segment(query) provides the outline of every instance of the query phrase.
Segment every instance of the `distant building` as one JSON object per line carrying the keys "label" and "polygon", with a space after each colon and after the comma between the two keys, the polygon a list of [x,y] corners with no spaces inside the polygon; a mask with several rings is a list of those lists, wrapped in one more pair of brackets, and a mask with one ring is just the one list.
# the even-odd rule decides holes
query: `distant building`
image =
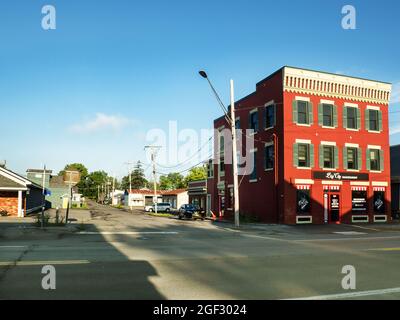
{"label": "distant building", "polygon": [[[146,189],[131,189],[133,190],[129,190],[125,191],[124,202],[125,206],[131,207],[134,208],[144,208],[145,206],[152,205],[153,203],[154,192],[152,190]],[[162,196],[160,192],[158,190],[157,195],[157,199],[158,203],[162,202]]]}
{"label": "distant building", "polygon": [[124,197],[125,191],[121,190],[115,190],[111,192],[110,192],[109,196],[112,201],[112,205],[115,206],[121,205],[123,201]]}
{"label": "distant building", "polygon": [[208,214],[210,213],[211,195],[207,195],[207,187],[208,181],[206,180],[199,180],[195,181],[192,181],[188,183],[188,188],[189,204],[192,204],[197,205]]}
{"label": "distant building", "polygon": [[162,197],[162,202],[166,203],[170,203],[172,208],[174,209],[178,209],[184,204],[188,204],[189,202],[188,192],[187,189],[175,189],[177,190],[161,191]]}
{"label": "distant building", "polygon": [[392,202],[392,212],[394,216],[398,218],[400,214],[400,145],[396,145],[391,147],[391,180]]}
{"label": "distant building", "polygon": [[5,168],[4,166],[0,166],[0,211],[8,212],[6,213],[11,216],[23,217],[42,208],[44,199],[42,186]]}
{"label": "distant building", "polygon": [[52,176],[52,170],[46,170],[46,172],[42,169],[28,169],[26,173],[27,173],[27,178],[32,181],[41,186],[43,185],[43,176],[45,176],[45,187],[50,190],[51,193],[52,194],[46,197],[46,206],[49,208],[66,208],[68,204],[70,193],[69,187],[64,183],[64,178],[61,176]]}

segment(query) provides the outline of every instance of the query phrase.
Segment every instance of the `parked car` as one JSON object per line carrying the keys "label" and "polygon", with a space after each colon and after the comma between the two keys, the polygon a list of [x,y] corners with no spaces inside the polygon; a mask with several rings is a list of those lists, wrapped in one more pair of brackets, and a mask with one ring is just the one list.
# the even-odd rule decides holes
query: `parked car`
{"label": "parked car", "polygon": [[188,219],[200,219],[204,220],[204,218],[201,214],[201,210],[199,206],[191,204],[185,204],[180,207],[178,215],[178,218],[181,219],[187,218]]}
{"label": "parked car", "polygon": [[[157,212],[165,212],[169,213],[171,210],[171,204],[169,203],[157,203]],[[148,212],[155,212],[155,204],[147,206],[145,206],[145,211]]]}

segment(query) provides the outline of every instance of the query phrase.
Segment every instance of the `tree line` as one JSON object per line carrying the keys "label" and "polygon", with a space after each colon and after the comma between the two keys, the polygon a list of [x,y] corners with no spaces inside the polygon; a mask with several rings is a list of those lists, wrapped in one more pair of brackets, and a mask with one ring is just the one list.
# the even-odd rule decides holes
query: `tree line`
{"label": "tree line", "polygon": [[[129,189],[131,184],[132,189],[153,188],[153,181],[147,179],[143,167],[142,163],[138,160],[131,173],[131,179],[129,175],[124,176],[121,180],[115,179],[104,170],[100,170],[91,172],[86,168],[84,164],[78,163],[67,164],[64,169],[60,171],[58,175],[63,176],[66,170],[75,170],[80,172],[80,181],[77,185],[79,192],[83,194],[86,197],[94,199],[97,197],[99,189],[104,191],[107,187],[111,192],[113,185],[115,189],[124,190]],[[206,167],[202,166],[191,168],[185,176],[178,172],[173,172],[160,176],[157,182],[157,188],[160,190],[172,190],[176,189],[187,188],[189,182],[197,180],[206,179],[207,175]]]}

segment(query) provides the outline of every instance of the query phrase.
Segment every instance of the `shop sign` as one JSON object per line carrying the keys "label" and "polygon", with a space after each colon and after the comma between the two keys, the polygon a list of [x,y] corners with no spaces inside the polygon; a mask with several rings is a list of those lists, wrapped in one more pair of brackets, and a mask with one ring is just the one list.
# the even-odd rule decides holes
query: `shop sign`
{"label": "shop sign", "polygon": [[369,174],[365,173],[350,173],[346,172],[326,171],[314,171],[313,174],[314,179],[319,180],[324,180],[345,181],[368,181],[369,179]]}

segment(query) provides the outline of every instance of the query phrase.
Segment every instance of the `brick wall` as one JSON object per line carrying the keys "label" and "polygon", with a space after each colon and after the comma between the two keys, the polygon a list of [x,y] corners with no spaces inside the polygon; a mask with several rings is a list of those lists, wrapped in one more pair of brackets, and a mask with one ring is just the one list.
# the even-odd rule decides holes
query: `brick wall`
{"label": "brick wall", "polygon": [[9,215],[17,216],[18,214],[18,193],[16,192],[0,192],[0,210],[5,210],[7,211]]}

